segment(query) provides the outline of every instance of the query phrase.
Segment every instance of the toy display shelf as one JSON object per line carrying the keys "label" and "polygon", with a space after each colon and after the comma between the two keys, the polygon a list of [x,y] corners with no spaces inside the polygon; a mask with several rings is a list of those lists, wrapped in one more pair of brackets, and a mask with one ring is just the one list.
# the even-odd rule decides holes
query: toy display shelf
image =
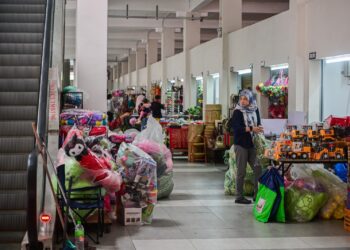
{"label": "toy display shelf", "polygon": [[272,165],[280,170],[282,174],[283,177],[287,171],[288,172],[290,168],[293,164],[329,164],[344,163],[348,163],[349,160],[347,159],[339,159],[317,160],[313,160],[293,159],[279,159],[269,158],[269,161],[270,159]]}

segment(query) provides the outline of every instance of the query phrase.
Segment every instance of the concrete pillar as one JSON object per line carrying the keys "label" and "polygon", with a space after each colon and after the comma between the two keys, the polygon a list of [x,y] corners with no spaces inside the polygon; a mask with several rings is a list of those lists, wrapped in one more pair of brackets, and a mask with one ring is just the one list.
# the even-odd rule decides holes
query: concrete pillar
{"label": "concrete pillar", "polygon": [[146,63],[146,49],[144,48],[137,48],[136,53],[136,70],[137,70],[136,74],[136,78],[137,86],[140,86],[140,78],[139,73],[140,69],[144,68]]}
{"label": "concrete pillar", "polygon": [[130,74],[134,71],[136,70],[136,54],[130,54],[128,58],[128,73]]}
{"label": "concrete pillar", "polygon": [[175,54],[175,30],[172,28],[163,28],[161,38],[161,52],[162,60]]}
{"label": "concrete pillar", "polygon": [[77,0],[76,25],[76,74],[78,87],[85,91],[84,98],[84,108],[86,109],[99,110],[104,112],[107,111],[107,98],[106,94],[107,88],[107,76],[106,72],[107,66],[107,49],[108,5],[108,0]]}
{"label": "concrete pillar", "polygon": [[138,48],[136,52],[136,68],[137,70],[141,69],[145,67],[146,53],[146,49],[144,48]]}
{"label": "concrete pillar", "polygon": [[222,29],[223,34],[238,30],[242,28],[242,0],[220,0],[219,4],[220,6],[220,24],[219,24]]}
{"label": "concrete pillar", "polygon": [[270,78],[270,68],[266,67],[262,67],[260,66],[260,62],[255,62],[253,68],[252,72],[253,78],[253,84],[252,89],[254,93],[256,93],[257,98],[257,102],[259,109],[261,118],[267,119],[268,117],[268,110],[269,102],[267,97],[263,96],[256,91],[256,87],[260,82],[264,82]]}
{"label": "concrete pillar", "polygon": [[[61,83],[66,84],[67,82],[62,81],[63,77],[64,50],[64,25],[65,19],[64,21],[65,1],[63,0],[56,0],[55,3],[54,20],[55,20],[53,25],[52,54],[52,67],[57,67],[59,75],[59,82],[61,88],[63,84]],[[67,86],[65,85],[62,87]]]}
{"label": "concrete pillar", "polygon": [[147,65],[150,65],[157,62],[158,50],[158,41],[155,39],[148,39],[147,46],[146,51],[147,49]]}
{"label": "concrete pillar", "polygon": [[242,0],[220,0],[219,4],[220,12],[220,26],[222,34],[222,66],[220,74],[220,89],[219,87],[220,95],[220,104],[222,104],[222,117],[228,117],[229,89],[229,57],[227,52],[229,51],[228,40],[228,33],[238,30],[242,28]]}
{"label": "concrete pillar", "polygon": [[123,76],[128,73],[128,61],[124,61],[126,62],[121,62],[121,76]]}
{"label": "concrete pillar", "polygon": [[322,84],[321,86],[322,78],[322,61],[320,60],[313,60],[309,62],[309,82],[308,89],[309,87],[308,112],[308,123],[316,122],[320,122],[322,119],[321,106]]}

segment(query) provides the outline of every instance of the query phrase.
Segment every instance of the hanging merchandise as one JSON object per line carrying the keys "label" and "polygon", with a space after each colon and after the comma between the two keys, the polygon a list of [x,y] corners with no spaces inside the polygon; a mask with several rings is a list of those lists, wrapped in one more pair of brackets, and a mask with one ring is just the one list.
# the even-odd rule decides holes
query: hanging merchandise
{"label": "hanging merchandise", "polygon": [[285,218],[284,191],[284,182],[282,177],[276,168],[270,168],[260,177],[259,182],[259,189],[257,195],[256,200],[253,211],[255,217],[258,221],[262,222],[266,222],[270,221],[275,220],[279,222],[285,222]]}
{"label": "hanging merchandise", "polygon": [[282,119],[287,118],[288,93],[288,73],[283,70],[280,70],[279,73],[274,75],[268,80],[264,83],[259,83],[255,89],[262,95],[268,98],[269,102],[268,112],[269,114],[269,118],[275,119],[274,118]]}
{"label": "hanging merchandise", "polygon": [[157,95],[161,96],[161,88],[159,84],[157,83],[153,83],[155,84],[152,84],[150,95],[151,95],[151,99],[153,100]]}
{"label": "hanging merchandise", "polygon": [[166,111],[168,116],[175,115],[177,115],[183,112],[183,87],[178,87],[172,86],[170,90],[167,91],[166,98],[167,96],[166,103]]}

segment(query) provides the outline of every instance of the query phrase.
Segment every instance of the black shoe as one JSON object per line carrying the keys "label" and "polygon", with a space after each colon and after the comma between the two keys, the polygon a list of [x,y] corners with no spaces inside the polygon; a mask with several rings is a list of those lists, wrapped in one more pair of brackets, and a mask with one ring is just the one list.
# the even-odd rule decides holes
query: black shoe
{"label": "black shoe", "polygon": [[237,198],[235,201],[236,204],[251,204],[251,200],[245,199],[247,198],[241,197],[243,198]]}

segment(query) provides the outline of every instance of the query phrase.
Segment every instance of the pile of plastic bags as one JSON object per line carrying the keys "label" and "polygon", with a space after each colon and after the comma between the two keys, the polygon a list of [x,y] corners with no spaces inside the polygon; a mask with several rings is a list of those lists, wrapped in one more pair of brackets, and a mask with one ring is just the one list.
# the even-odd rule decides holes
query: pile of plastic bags
{"label": "pile of plastic bags", "polygon": [[123,177],[123,187],[119,193],[123,207],[129,207],[142,208],[142,221],[145,223],[151,223],[152,219],[153,210],[157,200],[157,169],[156,162],[146,153],[137,147],[131,144],[122,143],[119,149],[117,161],[121,168],[120,172]]}
{"label": "pile of plastic bags", "polygon": [[157,171],[158,193],[158,199],[164,198],[168,197],[171,193],[173,189],[174,185],[173,180],[173,166],[172,155],[169,149],[165,146],[164,141],[164,136],[162,128],[158,122],[152,117],[150,117],[147,122],[147,128],[135,137],[133,144],[141,149],[152,157],[155,161],[157,165]]}
{"label": "pile of plastic bags", "polygon": [[344,212],[346,196],[346,184],[340,179],[328,170],[324,169],[323,165],[314,164],[298,165],[294,165],[291,169],[289,179],[285,180],[286,188],[286,210],[287,218],[292,221],[302,222],[306,222],[310,221],[316,217],[316,215],[323,219],[340,219],[344,218]]}
{"label": "pile of plastic bags", "polygon": [[60,125],[69,125],[71,126],[76,125],[97,126],[106,126],[107,124],[107,117],[105,113],[99,111],[95,111],[80,109],[68,109],[63,111],[60,115]]}

